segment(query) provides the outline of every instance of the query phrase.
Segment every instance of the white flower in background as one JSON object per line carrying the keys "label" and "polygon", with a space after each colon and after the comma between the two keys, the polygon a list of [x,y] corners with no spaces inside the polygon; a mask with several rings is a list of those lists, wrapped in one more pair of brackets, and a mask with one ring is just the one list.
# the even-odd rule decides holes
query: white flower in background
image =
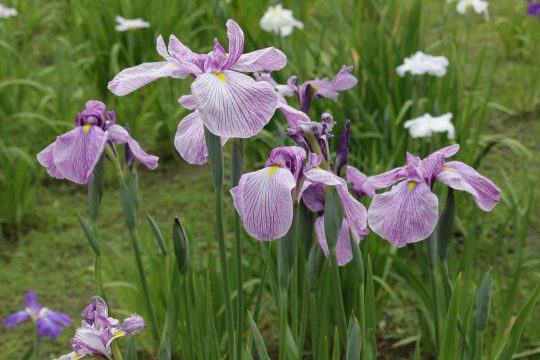
{"label": "white flower in background", "polygon": [[269,7],[263,16],[260,21],[260,25],[263,30],[270,32],[274,32],[278,34],[283,37],[290,35],[295,27],[303,30],[303,23],[295,19],[291,10],[283,8],[281,4],[277,4],[279,5]]}
{"label": "white flower in background", "polygon": [[434,117],[427,113],[418,118],[406,121],[404,124],[404,128],[409,130],[411,137],[415,138],[422,137],[431,137],[433,133],[442,132],[446,132],[449,139],[455,139],[455,128],[451,121],[453,116],[450,112],[437,117]]}
{"label": "white flower in background", "polygon": [[408,71],[413,75],[421,75],[428,74],[439,77],[445,76],[449,62],[447,58],[443,56],[432,56],[419,51],[412,56],[405,59],[403,64],[396,69],[399,76],[403,77]]}
{"label": "white flower in background", "polygon": [[457,12],[463,15],[467,13],[470,9],[472,9],[478,14],[484,14],[487,18],[488,14],[488,7],[489,5],[487,1],[483,0],[458,0],[458,3],[456,8]]}
{"label": "white flower in background", "polygon": [[124,31],[132,30],[142,28],[148,28],[151,24],[139,18],[135,19],[126,19],[120,16],[116,16],[116,20],[117,24],[115,28],[116,30],[121,32]]}
{"label": "white flower in background", "polygon": [[0,4],[0,18],[7,18],[15,16],[19,15],[18,14],[17,10],[14,8],[10,8],[2,4]]}

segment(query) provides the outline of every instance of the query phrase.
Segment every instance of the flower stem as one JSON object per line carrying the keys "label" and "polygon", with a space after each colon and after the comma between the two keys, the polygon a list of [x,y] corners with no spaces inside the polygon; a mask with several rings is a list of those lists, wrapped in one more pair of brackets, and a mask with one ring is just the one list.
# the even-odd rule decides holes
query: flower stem
{"label": "flower stem", "polygon": [[287,288],[280,286],[279,307],[279,360],[283,360],[287,359],[286,341],[287,335]]}
{"label": "flower stem", "polygon": [[347,335],[347,323],[343,301],[343,298],[341,288],[341,284],[335,246],[330,246],[331,263],[332,273],[332,279],[334,294],[336,301],[337,309],[338,327],[341,334],[340,338],[345,346]]}
{"label": "flower stem", "polygon": [[40,350],[41,338],[37,332],[36,330],[36,334],[34,344],[33,346],[34,350],[33,349],[34,355],[34,359],[39,360],[40,360]]}
{"label": "flower stem", "polygon": [[[236,269],[237,308],[236,339],[236,356],[238,359],[242,359],[243,342],[244,312],[242,262],[242,239],[240,219],[238,213],[234,211],[235,241]],[[234,187],[237,185],[240,179],[243,169],[243,139],[237,139],[233,145],[232,183]]]}
{"label": "flower stem", "polygon": [[118,345],[117,341],[113,341],[111,346],[113,354],[113,359],[116,360],[122,360],[122,355],[118,347]]}
{"label": "flower stem", "polygon": [[437,285],[437,278],[436,274],[437,270],[437,240],[434,232],[426,241],[428,261],[430,268],[429,274],[430,280],[433,303],[433,316],[434,320],[435,340],[436,353],[438,353],[440,346],[440,329],[439,306],[439,295]]}
{"label": "flower stem", "polygon": [[217,136],[205,129],[206,142],[208,147],[209,160],[212,171],[214,183],[215,201],[215,209],[218,241],[222,278],[223,292],[225,307],[229,352],[229,357],[232,357],[234,348],[234,324],[228,271],[227,252],[225,238],[223,216],[223,156],[221,143],[221,139]]}

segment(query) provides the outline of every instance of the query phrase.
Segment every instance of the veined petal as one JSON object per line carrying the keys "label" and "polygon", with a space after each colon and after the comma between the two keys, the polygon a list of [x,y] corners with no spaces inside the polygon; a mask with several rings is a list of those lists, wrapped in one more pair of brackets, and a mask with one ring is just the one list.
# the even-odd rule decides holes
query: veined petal
{"label": "veined petal", "polygon": [[145,63],[132,67],[123,70],[114,77],[108,84],[108,89],[116,95],[119,96],[123,96],[128,94],[151,82],[163,77],[184,78],[191,74],[191,70],[187,67],[183,67],[178,64],[167,61],[161,62],[153,62]]}
{"label": "veined petal", "polygon": [[186,46],[174,35],[170,35],[169,40],[168,47],[168,51],[171,56],[174,54],[177,59],[187,61],[191,60],[196,54],[190,49]]}
{"label": "veined petal", "polygon": [[438,218],[438,200],[436,195],[432,193],[428,185],[423,182],[403,181],[395,186],[389,191],[385,193],[376,195],[371,203],[368,213],[368,221],[371,228],[377,234],[397,247],[403,247],[408,243],[420,241],[428,237],[434,231]]}
{"label": "veined petal", "polygon": [[87,355],[88,354],[83,354],[81,355],[74,352],[71,352],[71,353],[64,355],[63,355],[58,359],[56,360],[77,360],[81,359]]}
{"label": "veined petal", "polygon": [[[338,239],[336,243],[336,257],[338,266],[344,266],[353,259],[353,254],[351,245],[350,232],[352,232],[354,241],[358,243],[361,239],[350,228],[347,219],[344,218],[338,235]],[[315,223],[315,230],[319,244],[325,256],[329,258],[329,248],[325,237],[324,224],[324,216],[320,216]]]}
{"label": "veined petal", "polygon": [[196,109],[197,103],[195,99],[192,95],[184,95],[180,97],[178,101],[179,101],[180,105],[189,110],[193,110]]}
{"label": "veined petal", "polygon": [[302,188],[297,199],[301,199],[309,210],[315,213],[320,212],[324,210],[325,190],[324,184],[311,182],[310,180],[305,180],[302,186]]}
{"label": "veined petal", "polygon": [[30,317],[29,313],[23,310],[22,310],[11,314],[3,320],[3,325],[9,327],[14,327],[18,325],[20,323],[29,319],[30,319]]}
{"label": "veined petal", "polygon": [[95,166],[101,157],[106,145],[106,142],[108,137],[106,132],[96,126],[90,126],[89,128],[77,127],[69,132],[57,138],[53,151],[54,161],[57,168],[62,175],[67,179],[76,183],[85,184],[89,182],[93,177],[92,173]]}
{"label": "veined petal", "polygon": [[76,333],[72,340],[72,347],[74,351],[78,354],[85,355],[89,354],[94,355],[100,355],[110,359],[111,355],[112,355],[108,349],[107,344],[103,342],[109,340],[108,336],[101,331],[95,329],[91,327],[79,327],[76,331]]}
{"label": "veined petal", "polygon": [[375,196],[375,191],[374,187],[367,182],[369,178],[359,170],[352,166],[347,166],[346,172],[346,176],[347,182],[352,183],[352,191],[358,196],[369,195],[367,196],[371,197]]}
{"label": "veined petal", "polygon": [[144,319],[140,316],[136,315],[133,315],[125,319],[120,328],[121,331],[126,335],[132,335],[139,332],[143,331],[145,327],[145,323]]}
{"label": "veined petal", "polygon": [[163,35],[159,35],[156,41],[156,49],[160,56],[162,56],[164,59],[168,60],[170,56],[169,55],[167,48],[167,47],[162,36]]}
{"label": "veined petal", "polygon": [[114,124],[107,129],[108,137],[111,141],[121,144],[127,144],[133,156],[144,165],[152,170],[157,168],[159,159],[157,156],[151,155],[145,152],[140,146],[137,141],[133,139],[127,130],[119,125]]}
{"label": "veined petal", "polygon": [[184,160],[190,164],[201,165],[207,162],[208,156],[208,152],[205,139],[204,129],[204,125],[197,112],[195,111],[184,118],[178,125],[174,141],[175,148]]}
{"label": "veined petal", "polygon": [[93,325],[95,320],[95,316],[101,316],[108,317],[108,307],[106,302],[102,298],[98,296],[94,296],[91,303],[82,311],[81,315],[86,323]]}
{"label": "veined petal", "polygon": [[311,122],[307,114],[290,106],[285,103],[281,102],[278,104],[278,108],[284,116],[287,122],[289,128],[294,129],[298,127],[301,122]]}
{"label": "veined petal", "polygon": [[370,186],[376,189],[386,188],[407,177],[407,171],[405,167],[399,167],[381,174],[369,177],[366,185]]}
{"label": "veined petal", "polygon": [[481,175],[474,169],[466,164],[458,161],[453,161],[445,164],[441,171],[436,176],[437,179],[452,188],[458,190],[466,191],[472,195],[478,207],[485,211],[491,211],[500,200],[500,190],[492,181]]}
{"label": "veined petal", "polygon": [[283,52],[270,46],[269,48],[261,49],[241,55],[235,65],[230,68],[240,72],[274,71],[282,69],[287,63],[287,57]]}
{"label": "veined petal", "polygon": [[48,174],[52,177],[58,179],[64,179],[63,175],[59,171],[54,163],[53,151],[55,143],[53,142],[40,152],[37,156],[38,162],[47,169]]}
{"label": "veined petal", "polygon": [[258,133],[270,120],[275,111],[277,104],[277,95],[268,82],[257,82],[248,76],[229,70],[217,74],[207,73],[198,76],[192,84],[192,93],[196,100],[200,117],[207,128],[216,135],[223,137],[248,138]]}
{"label": "veined petal", "polygon": [[229,51],[227,59],[223,65],[223,69],[227,69],[235,65],[238,60],[243,53],[244,45],[244,35],[242,30],[238,24],[233,20],[229,19],[226,24],[227,29],[227,33],[229,41]]}
{"label": "veined petal", "polygon": [[63,329],[60,325],[56,323],[52,320],[46,317],[38,318],[35,323],[36,323],[37,331],[40,336],[44,337],[48,337],[54,340],[61,334]]}
{"label": "veined petal", "polygon": [[239,214],[244,226],[248,234],[260,240],[273,240],[281,237],[285,235],[291,226],[293,217],[293,203],[291,191],[297,185],[293,175],[289,170],[275,166],[266,168],[253,172],[242,175],[238,185],[231,190],[235,207]]}

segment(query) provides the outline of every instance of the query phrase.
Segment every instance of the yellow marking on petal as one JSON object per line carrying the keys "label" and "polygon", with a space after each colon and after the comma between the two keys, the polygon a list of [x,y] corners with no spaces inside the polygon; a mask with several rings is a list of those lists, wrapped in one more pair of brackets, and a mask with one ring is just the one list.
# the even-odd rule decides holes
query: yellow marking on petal
{"label": "yellow marking on petal", "polygon": [[269,170],[269,175],[272,176],[275,171],[281,167],[278,166],[273,166],[268,168]]}
{"label": "yellow marking on petal", "polygon": [[125,334],[125,332],[123,331],[118,331],[114,333],[115,338],[116,337],[118,336],[118,337],[126,335]]}
{"label": "yellow marking on petal", "polygon": [[418,182],[412,181],[410,181],[408,185],[408,192],[410,192],[416,187],[417,183]]}
{"label": "yellow marking on petal", "polygon": [[225,74],[224,74],[221,72],[217,73],[216,72],[216,76],[220,81],[225,82],[226,82],[226,79]]}
{"label": "yellow marking on petal", "polygon": [[73,359],[76,359],[74,360],[82,358],[82,355],[78,354],[74,354],[73,357]]}
{"label": "yellow marking on petal", "polygon": [[442,170],[455,171],[456,171],[456,169],[449,167],[443,167]]}
{"label": "yellow marking on petal", "polygon": [[90,127],[93,125],[87,124],[83,126],[83,129],[84,133],[88,133],[90,129]]}

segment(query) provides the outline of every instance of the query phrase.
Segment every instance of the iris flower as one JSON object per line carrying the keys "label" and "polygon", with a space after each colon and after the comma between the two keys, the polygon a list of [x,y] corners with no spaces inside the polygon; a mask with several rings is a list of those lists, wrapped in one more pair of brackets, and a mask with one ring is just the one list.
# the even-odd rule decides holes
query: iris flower
{"label": "iris flower", "polygon": [[386,188],[394,185],[391,190],[384,193],[375,195],[368,211],[368,221],[372,230],[395,246],[402,247],[409,243],[420,241],[426,238],[432,233],[436,226],[438,218],[438,198],[431,190],[436,179],[454,189],[465,191],[471,194],[478,207],[485,211],[491,211],[500,199],[500,190],[488,179],[481,175],[473,168],[459,161],[447,161],[446,159],[456,154],[459,149],[459,145],[453,145],[438,150],[423,160],[408,153],[406,165],[369,178],[367,184],[377,189]]}
{"label": "iris flower", "polygon": [[66,355],[61,356],[58,360],[73,360],[80,359],[86,356],[91,356],[95,358],[111,360],[114,359],[111,346],[114,340],[120,337],[133,335],[143,330],[145,326],[144,319],[137,315],[133,315],[125,319],[122,324],[116,319],[109,317],[107,305],[104,300],[97,296],[92,299],[91,304],[86,307],[81,314],[83,318],[81,326],[76,331],[76,333],[71,342],[72,352]]}
{"label": "iris flower", "polygon": [[116,143],[127,145],[132,155],[150,169],[156,169],[158,162],[158,157],[146,153],[140,146],[137,141],[132,138],[127,130],[119,125],[115,124],[115,112],[106,110],[104,104],[99,101],[91,100],[86,103],[86,108],[77,115],[74,129],[60,136],[37,155],[38,162],[46,168],[50,176],[59,179],[66,179],[79,184],[85,184],[93,179],[93,171],[108,144]]}
{"label": "iris flower", "polygon": [[487,1],[483,0],[458,0],[458,3],[456,8],[457,12],[463,15],[467,13],[467,11],[471,9],[473,10],[478,14],[484,14],[487,19],[488,15],[488,10],[489,4]]}
{"label": "iris flower", "polygon": [[123,17],[117,15],[115,19],[117,23],[118,24],[114,27],[117,31],[121,32],[143,28],[147,28],[150,27],[150,23],[140,18],[134,19],[127,19]]}
{"label": "iris flower", "polygon": [[29,290],[25,297],[24,303],[25,309],[14,313],[10,315],[4,320],[3,325],[10,327],[15,327],[20,323],[27,320],[32,320],[36,326],[38,335],[42,337],[48,337],[54,340],[61,334],[63,330],[62,326],[73,326],[70,317],[62,313],[53,311],[45,307],[42,307],[37,300],[36,294],[33,290]]}
{"label": "iris flower", "polygon": [[264,31],[276,33],[282,37],[289,36],[293,31],[295,27],[303,30],[303,23],[295,19],[291,10],[283,8],[281,4],[277,4],[276,6],[270,6],[264,14],[260,21],[260,26]]}
{"label": "iris flower", "polygon": [[13,17],[18,15],[18,11],[14,8],[10,8],[2,4],[0,4],[0,19],[4,18],[8,18]]}
{"label": "iris flower", "polygon": [[453,116],[450,112],[437,117],[434,117],[427,113],[422,116],[411,120],[407,120],[404,124],[404,128],[408,129],[412,138],[425,137],[431,137],[433,133],[442,132],[446,132],[449,139],[455,139],[455,128],[451,121]]}
{"label": "iris flower", "polygon": [[[179,101],[186,108],[196,110],[196,115],[192,115],[190,124],[184,126],[188,132],[193,125],[196,129],[202,123],[213,134],[222,137],[248,138],[258,133],[269,121],[273,115],[278,104],[277,96],[269,84],[257,81],[241,72],[272,71],[285,67],[287,61],[286,56],[280,51],[271,47],[244,54],[244,35],[238,24],[232,20],[228,20],[227,25],[229,44],[229,52],[225,51],[224,47],[215,38],[213,51],[206,54],[197,54],[181,43],[173,34],[170,38],[168,48],[160,35],[157,41],[157,51],[166,61],[147,63],[123,70],[109,82],[108,88],[116,95],[123,96],[159,78],[168,77],[183,79],[190,75],[196,77],[191,86],[191,94],[182,96]],[[201,139],[194,140],[200,143]]]}
{"label": "iris flower", "polygon": [[527,10],[527,14],[530,16],[539,17],[540,15],[540,3],[536,2],[533,0],[527,0],[527,5],[528,3]]}
{"label": "iris flower", "polygon": [[[328,248],[324,232],[324,195],[326,186],[335,186],[344,209],[344,217],[336,246],[337,264],[342,266],[352,259],[352,251],[349,233],[353,234],[353,239],[358,242],[367,234],[367,216],[365,207],[350,194],[346,180],[321,166],[328,167],[330,159],[320,154],[328,154],[328,140],[333,122],[331,116],[325,114],[321,123],[303,121],[298,123],[293,135],[294,140],[302,146],[280,147],[272,150],[264,168],[254,172],[243,174],[237,186],[231,190],[235,207],[241,218],[245,229],[254,238],[264,241],[274,240],[283,237],[289,230],[292,224],[295,202],[303,201],[307,208],[319,215],[315,225],[317,237],[324,254],[328,257]],[[364,185],[365,180],[351,169],[351,182],[356,184],[357,189],[364,189],[368,192],[372,192]],[[307,160],[305,148],[311,152]]]}
{"label": "iris flower", "polygon": [[409,72],[413,75],[422,75],[427,74],[438,77],[445,76],[449,62],[447,58],[443,56],[434,56],[418,51],[413,55],[404,59],[404,63],[402,65],[398,66],[396,70],[399,76],[404,77],[407,72]]}

